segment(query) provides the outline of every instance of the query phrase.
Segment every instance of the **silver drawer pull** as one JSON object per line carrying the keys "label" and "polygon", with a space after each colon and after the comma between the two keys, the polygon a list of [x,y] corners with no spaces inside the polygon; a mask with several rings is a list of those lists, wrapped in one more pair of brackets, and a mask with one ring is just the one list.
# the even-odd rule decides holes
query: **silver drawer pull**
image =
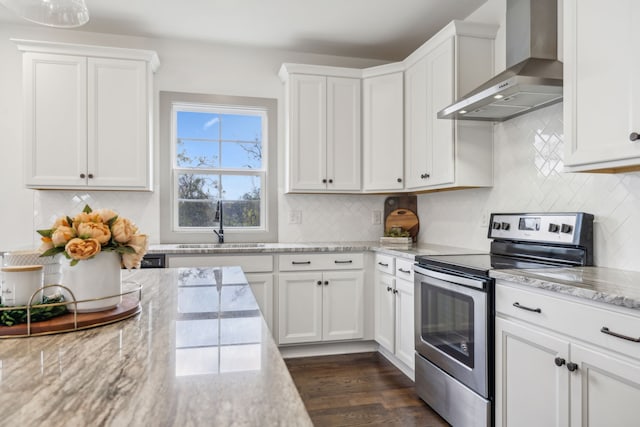
{"label": "silver drawer pull", "polygon": [[539,313],[541,313],[541,309],[539,308],[532,308],[521,305],[519,302],[512,303],[514,307],[528,311]]}
{"label": "silver drawer pull", "polygon": [[640,342],[640,338],[635,338],[620,334],[612,331],[607,327],[602,327],[600,331],[601,332],[605,334],[609,335],[626,340],[634,342]]}
{"label": "silver drawer pull", "polygon": [[351,260],[334,260],[334,263],[337,264],[350,264],[354,262]]}
{"label": "silver drawer pull", "polygon": [[310,265],[311,263],[311,261],[306,261],[302,262],[292,261],[292,264],[295,265]]}
{"label": "silver drawer pull", "polygon": [[407,270],[400,268],[397,270],[403,273],[409,274],[412,272],[409,270]]}
{"label": "silver drawer pull", "polygon": [[389,265],[390,264],[379,262],[378,261],[378,265],[385,267],[388,267]]}

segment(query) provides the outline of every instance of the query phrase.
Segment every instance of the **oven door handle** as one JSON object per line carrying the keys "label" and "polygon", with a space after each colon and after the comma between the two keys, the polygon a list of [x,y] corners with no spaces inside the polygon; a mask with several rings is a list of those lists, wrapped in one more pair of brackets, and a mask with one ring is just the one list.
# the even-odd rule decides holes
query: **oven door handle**
{"label": "oven door handle", "polygon": [[486,288],[486,280],[476,279],[471,278],[458,275],[450,274],[439,272],[414,265],[414,273],[433,278],[445,281],[450,283],[459,284],[470,287],[482,290]]}

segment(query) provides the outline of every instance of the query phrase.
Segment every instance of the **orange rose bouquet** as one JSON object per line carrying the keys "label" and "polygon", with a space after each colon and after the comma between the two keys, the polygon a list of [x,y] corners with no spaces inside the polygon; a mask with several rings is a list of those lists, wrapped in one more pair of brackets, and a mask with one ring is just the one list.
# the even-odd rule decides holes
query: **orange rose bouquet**
{"label": "orange rose bouquet", "polygon": [[40,250],[43,256],[51,256],[61,253],[67,258],[71,260],[70,265],[76,265],[79,261],[92,258],[102,251],[113,251],[121,254],[121,263],[126,269],[139,268],[143,257],[148,249],[148,240],[146,235],[139,234],[137,226],[128,219],[121,217],[111,209],[101,209],[93,211],[87,204],[81,213],[72,218],[67,216],[57,219],[51,228],[37,231],[41,236],[42,243]]}

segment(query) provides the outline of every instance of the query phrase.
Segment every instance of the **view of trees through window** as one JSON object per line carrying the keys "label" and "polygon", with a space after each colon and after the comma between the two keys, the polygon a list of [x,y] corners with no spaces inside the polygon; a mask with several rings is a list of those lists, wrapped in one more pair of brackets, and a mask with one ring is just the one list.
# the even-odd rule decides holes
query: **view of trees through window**
{"label": "view of trees through window", "polygon": [[182,228],[217,227],[218,223],[215,219],[217,202],[222,199],[224,227],[261,227],[263,203],[262,197],[265,178],[265,171],[263,167],[263,132],[264,118],[262,113],[250,110],[242,111],[231,111],[214,107],[198,108],[179,107],[174,109],[176,129],[174,168],[177,197],[177,227]]}

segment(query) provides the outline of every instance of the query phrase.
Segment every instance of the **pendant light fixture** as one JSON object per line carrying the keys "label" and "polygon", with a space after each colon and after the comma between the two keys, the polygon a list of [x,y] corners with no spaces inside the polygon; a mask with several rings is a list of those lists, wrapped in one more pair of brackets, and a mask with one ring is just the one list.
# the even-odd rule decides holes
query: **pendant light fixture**
{"label": "pendant light fixture", "polygon": [[48,26],[62,28],[72,28],[81,26],[88,22],[89,18],[89,13],[84,0],[0,0],[0,3],[21,17],[29,21]]}

